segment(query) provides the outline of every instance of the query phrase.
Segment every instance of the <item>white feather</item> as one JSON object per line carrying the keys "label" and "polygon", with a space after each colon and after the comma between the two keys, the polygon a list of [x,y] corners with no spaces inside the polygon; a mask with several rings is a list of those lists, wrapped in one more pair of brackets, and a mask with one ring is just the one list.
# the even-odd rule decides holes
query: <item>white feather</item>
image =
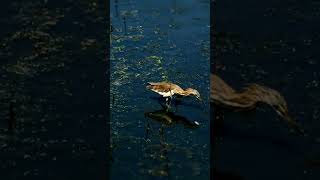
{"label": "white feather", "polygon": [[170,90],[172,91],[164,92],[160,92],[156,90],[151,90],[159,94],[164,97],[169,97],[173,95],[174,95],[174,91]]}

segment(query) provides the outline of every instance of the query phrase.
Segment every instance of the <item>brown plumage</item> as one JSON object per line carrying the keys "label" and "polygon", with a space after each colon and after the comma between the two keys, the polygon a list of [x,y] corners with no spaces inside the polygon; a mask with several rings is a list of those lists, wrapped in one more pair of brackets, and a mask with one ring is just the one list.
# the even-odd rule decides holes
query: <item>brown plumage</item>
{"label": "brown plumage", "polygon": [[146,88],[152,91],[157,93],[166,98],[171,97],[174,95],[187,96],[194,96],[198,99],[200,99],[200,95],[198,91],[194,89],[191,88],[183,89],[179,86],[175,84],[168,82],[149,82]]}
{"label": "brown plumage", "polygon": [[303,132],[298,125],[289,115],[287,104],[285,100],[278,91],[267,87],[256,84],[250,84],[239,92],[236,91],[231,87],[227,84],[220,78],[217,75],[211,74],[210,79],[211,84],[210,101],[216,105],[219,106],[236,110],[248,110],[256,108],[258,103],[264,103],[271,106],[283,119],[287,121],[289,125],[302,134]]}

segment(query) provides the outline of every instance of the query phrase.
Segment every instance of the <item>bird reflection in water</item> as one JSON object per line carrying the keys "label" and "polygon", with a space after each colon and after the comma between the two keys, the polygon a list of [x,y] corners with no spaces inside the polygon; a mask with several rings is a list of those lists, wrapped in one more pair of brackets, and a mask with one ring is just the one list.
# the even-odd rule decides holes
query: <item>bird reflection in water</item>
{"label": "bird reflection in water", "polygon": [[174,125],[175,124],[182,124],[184,127],[189,128],[196,128],[200,126],[199,122],[195,121],[191,121],[186,118],[186,117],[179,115],[177,115],[173,112],[167,111],[167,109],[162,109],[160,110],[159,110],[151,112],[147,112],[145,113],[145,117],[147,117],[159,122],[163,125],[170,126]]}
{"label": "bird reflection in water", "polygon": [[[154,169],[148,170],[148,174],[150,174],[156,176],[165,176],[169,177],[170,175],[170,167],[172,163],[170,161],[168,157],[168,151],[174,147],[165,141],[165,128],[171,127],[175,125],[181,124],[182,125],[186,128],[195,128],[199,127],[199,123],[196,121],[191,121],[189,120],[185,117],[174,113],[169,111],[165,108],[162,109],[150,112],[145,112],[144,114],[146,118],[146,135],[145,139],[148,140],[150,135],[153,131],[160,135],[159,136],[160,144],[152,145],[148,145],[148,147],[153,149],[152,154],[152,156],[157,156],[162,163],[160,163],[160,167],[155,167]],[[152,127],[150,122],[149,121],[150,118],[156,122],[160,123],[160,128],[157,130]],[[158,153],[154,153],[156,148]]]}

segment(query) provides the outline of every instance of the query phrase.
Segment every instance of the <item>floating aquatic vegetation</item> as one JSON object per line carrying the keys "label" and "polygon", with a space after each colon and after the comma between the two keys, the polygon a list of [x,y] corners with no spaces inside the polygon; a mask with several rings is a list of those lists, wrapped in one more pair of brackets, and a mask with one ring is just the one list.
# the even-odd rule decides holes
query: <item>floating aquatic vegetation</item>
{"label": "floating aquatic vegetation", "polygon": [[149,56],[147,57],[146,58],[146,59],[155,61],[156,64],[161,64],[162,62],[161,63],[162,57],[156,56]]}
{"label": "floating aquatic vegetation", "polygon": [[145,36],[141,35],[137,34],[139,35],[131,35],[127,36],[128,38],[129,39],[133,41],[141,41],[144,37]]}
{"label": "floating aquatic vegetation", "polygon": [[137,26],[128,26],[128,30],[132,33],[133,32],[138,33],[142,35],[143,35],[144,31],[144,30],[143,26],[139,25]]}
{"label": "floating aquatic vegetation", "polygon": [[[111,35],[111,38],[113,43],[120,43],[124,41],[141,41],[144,37],[144,35],[138,34],[134,35]],[[111,46],[111,49],[113,49],[113,46]]]}
{"label": "floating aquatic vegetation", "polygon": [[85,40],[81,41],[81,49],[84,50],[88,49],[89,48],[94,47],[97,42],[96,39],[92,39],[86,38],[88,39],[83,39]]}
{"label": "floating aquatic vegetation", "polygon": [[119,45],[121,46],[113,46],[111,51],[113,52],[111,53],[115,53],[124,52],[125,48],[125,46],[123,45]]}
{"label": "floating aquatic vegetation", "polygon": [[137,10],[132,10],[130,11],[124,10],[120,12],[120,15],[123,17],[127,17],[134,18],[138,16],[139,11]]}
{"label": "floating aquatic vegetation", "polygon": [[17,64],[15,64],[6,68],[8,72],[12,72],[20,75],[33,76],[35,74],[35,70],[33,69],[31,64],[18,61]]}

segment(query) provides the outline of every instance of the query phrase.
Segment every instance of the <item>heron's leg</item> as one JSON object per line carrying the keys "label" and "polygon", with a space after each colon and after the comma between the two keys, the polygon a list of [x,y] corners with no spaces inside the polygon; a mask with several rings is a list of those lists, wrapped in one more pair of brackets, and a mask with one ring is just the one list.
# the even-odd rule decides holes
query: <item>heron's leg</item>
{"label": "heron's leg", "polygon": [[169,97],[166,97],[166,104],[168,110],[170,107]]}
{"label": "heron's leg", "polygon": [[170,105],[171,105],[172,100],[172,96],[170,96],[169,106]]}
{"label": "heron's leg", "polygon": [[163,110],[167,111],[168,110],[168,106],[166,102],[166,105],[163,105],[161,102],[160,104]]}

